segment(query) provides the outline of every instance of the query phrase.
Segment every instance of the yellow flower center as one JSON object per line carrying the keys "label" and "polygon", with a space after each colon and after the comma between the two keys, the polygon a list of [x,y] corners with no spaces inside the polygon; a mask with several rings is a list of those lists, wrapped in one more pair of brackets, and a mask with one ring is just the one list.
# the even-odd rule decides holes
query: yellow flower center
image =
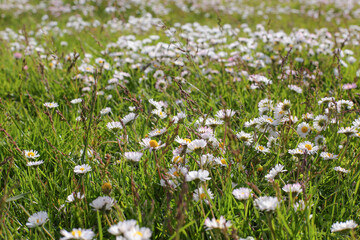
{"label": "yellow flower center", "polygon": [[334,155],[330,153],[326,154],[329,156],[327,157],[332,157]]}
{"label": "yellow flower center", "polygon": [[86,169],[82,167],[81,166],[80,170],[83,171]]}
{"label": "yellow flower center", "polygon": [[273,122],[273,119],[269,118],[267,120],[271,122]]}
{"label": "yellow flower center", "polygon": [[155,140],[150,140],[149,145],[151,146],[149,147],[155,148],[159,146],[158,142]]}
{"label": "yellow flower center", "polygon": [[142,237],[143,235],[141,232],[137,231],[134,235],[134,236],[138,235]]}
{"label": "yellow flower center", "polygon": [[92,69],[89,67],[87,67],[86,70],[89,71]]}
{"label": "yellow flower center", "polygon": [[262,151],[264,150],[264,147],[262,146],[258,146],[258,149]]}
{"label": "yellow flower center", "polygon": [[72,236],[76,236],[76,232],[79,238],[80,236],[81,238],[82,232],[80,230],[76,230],[78,231],[73,231],[71,232]]}
{"label": "yellow flower center", "polygon": [[221,163],[223,164],[227,164],[226,160],[225,159],[221,159]]}
{"label": "yellow flower center", "polygon": [[306,144],[305,147],[307,150],[311,151],[312,150],[312,146],[310,144]]}
{"label": "yellow flower center", "polygon": [[307,133],[308,129],[306,126],[304,126],[301,128],[301,132],[306,133]]}
{"label": "yellow flower center", "polygon": [[163,112],[161,110],[159,113],[160,116],[163,116]]}
{"label": "yellow flower center", "polygon": [[155,132],[157,133],[161,133],[161,131],[159,130],[157,131]]}
{"label": "yellow flower center", "polygon": [[188,143],[191,143],[191,140],[187,138],[183,139],[185,141]]}
{"label": "yellow flower center", "polygon": [[205,199],[206,198],[206,194],[205,193],[201,193],[200,195],[200,199]]}
{"label": "yellow flower center", "polygon": [[51,62],[50,64],[49,62],[49,66],[52,67],[55,65]]}
{"label": "yellow flower center", "polygon": [[32,152],[28,152],[27,156],[28,154],[28,157],[34,157],[36,155]]}
{"label": "yellow flower center", "polygon": [[173,162],[178,163],[179,163],[183,162],[183,158],[179,156],[176,156],[173,161]]}
{"label": "yellow flower center", "polygon": [[39,223],[39,219],[36,219],[36,223]]}
{"label": "yellow flower center", "polygon": [[224,147],[224,143],[219,143],[219,148],[223,149]]}
{"label": "yellow flower center", "polygon": [[220,223],[220,220],[218,219],[215,221],[218,223]]}
{"label": "yellow flower center", "polygon": [[174,176],[179,177],[181,175],[176,171],[174,171],[173,174]]}

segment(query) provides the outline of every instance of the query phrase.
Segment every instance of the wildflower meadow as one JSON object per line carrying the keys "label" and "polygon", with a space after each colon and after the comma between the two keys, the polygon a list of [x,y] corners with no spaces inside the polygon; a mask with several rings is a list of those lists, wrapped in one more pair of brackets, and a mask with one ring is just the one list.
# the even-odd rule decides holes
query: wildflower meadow
{"label": "wildflower meadow", "polygon": [[267,239],[360,239],[360,84],[360,1],[356,0],[73,0],[2,0],[0,8],[0,239],[35,239],[132,240],[165,239],[173,240],[228,239],[244,240]]}

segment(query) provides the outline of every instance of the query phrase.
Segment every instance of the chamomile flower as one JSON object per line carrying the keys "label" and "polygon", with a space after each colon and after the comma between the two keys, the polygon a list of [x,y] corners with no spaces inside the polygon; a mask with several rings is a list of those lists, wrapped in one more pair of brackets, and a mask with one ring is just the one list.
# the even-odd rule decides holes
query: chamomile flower
{"label": "chamomile flower", "polygon": [[59,239],[62,240],[79,239],[84,240],[90,240],[94,238],[95,237],[95,233],[90,229],[73,228],[70,233],[69,232],[63,229],[60,232],[63,237]]}
{"label": "chamomile flower", "polygon": [[311,129],[310,125],[308,123],[304,122],[303,122],[299,124],[297,128],[297,133],[298,133],[300,137],[305,138],[306,138],[306,136],[310,133]]}
{"label": "chamomile flower", "polygon": [[224,121],[222,120],[220,120],[212,118],[208,118],[207,120],[206,118],[205,124],[206,126],[215,127],[215,126],[224,124]]}
{"label": "chamomile flower", "polygon": [[353,106],[355,104],[351,101],[345,100],[338,100],[340,101],[336,102],[336,105],[338,113],[343,112],[346,110],[350,110]]}
{"label": "chamomile flower", "polygon": [[24,150],[25,157],[27,158],[34,159],[40,157],[40,156],[36,150]]}
{"label": "chamomile flower", "polygon": [[127,232],[129,231],[137,225],[137,224],[136,220],[124,220],[126,221],[121,221],[116,224],[117,225],[112,225],[108,230],[109,233],[116,236],[122,236]]}
{"label": "chamomile flower", "polygon": [[231,227],[232,226],[230,221],[226,221],[225,217],[223,216],[222,216],[218,219],[214,218],[210,220],[209,218],[206,219],[204,223],[207,229],[205,230],[220,229],[227,229]]}
{"label": "chamomile flower", "polygon": [[90,203],[90,206],[93,207],[93,210],[110,210],[116,202],[115,200],[108,196],[101,196],[92,201],[92,203]]}
{"label": "chamomile flower", "polygon": [[83,100],[80,98],[76,98],[78,99],[74,99],[70,101],[72,104],[77,104],[82,102]]}
{"label": "chamomile flower", "polygon": [[135,162],[139,162],[141,158],[143,155],[143,153],[139,152],[125,152],[124,155],[124,157],[128,160]]}
{"label": "chamomile flower", "polygon": [[26,224],[27,227],[31,228],[35,228],[35,227],[43,225],[47,220],[48,222],[48,216],[47,212],[43,211],[41,211],[36,213],[35,213],[28,218],[28,222]]}
{"label": "chamomile flower", "polygon": [[264,196],[262,197],[260,197],[254,200],[254,203],[255,207],[261,211],[274,211],[280,204],[280,203],[276,197]]}
{"label": "chamomile flower", "polygon": [[353,127],[341,127],[338,131],[337,133],[344,134],[347,136],[353,135],[353,134],[357,133],[357,130]]}
{"label": "chamomile flower", "polygon": [[326,152],[322,152],[320,155],[320,158],[321,156],[324,160],[328,160],[337,159],[338,155],[335,155],[331,153]]}
{"label": "chamomile flower", "polygon": [[233,196],[238,200],[246,200],[250,198],[251,196],[251,189],[247,188],[237,188],[239,189],[234,189],[232,192]]}
{"label": "chamomile flower", "polygon": [[52,102],[48,102],[44,103],[44,106],[48,108],[55,108],[59,106],[58,103]]}
{"label": "chamomile flower", "polygon": [[350,229],[354,229],[359,225],[353,220],[349,220],[345,222],[337,222],[332,225],[330,230],[332,231],[330,232],[337,232],[346,230]]}
{"label": "chamomile flower", "polygon": [[313,126],[317,131],[321,131],[325,130],[325,129],[327,126],[329,120],[327,116],[325,115],[319,115],[315,117],[314,121]]}
{"label": "chamomile flower", "polygon": [[152,233],[150,229],[145,227],[139,227],[137,224],[136,226],[130,229],[124,233],[124,235],[125,239],[130,240],[150,240]]}
{"label": "chamomile flower", "polygon": [[295,148],[297,149],[292,149],[288,150],[288,153],[292,155],[298,155],[298,156],[306,154],[305,153],[305,151],[299,148]]}
{"label": "chamomile flower", "polygon": [[90,171],[91,171],[92,168],[87,164],[85,164],[81,165],[75,166],[74,171],[76,174],[84,174]]}
{"label": "chamomile flower", "polygon": [[317,138],[316,136],[314,140],[315,144],[315,145],[320,146],[324,145],[326,144],[326,140],[324,136],[322,135],[318,135]]}

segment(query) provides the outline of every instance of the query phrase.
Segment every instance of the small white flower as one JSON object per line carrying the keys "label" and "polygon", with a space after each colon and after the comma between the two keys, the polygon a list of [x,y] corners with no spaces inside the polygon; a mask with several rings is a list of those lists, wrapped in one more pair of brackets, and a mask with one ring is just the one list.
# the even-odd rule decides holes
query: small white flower
{"label": "small white flower", "polygon": [[188,172],[188,174],[186,176],[186,181],[192,181],[196,179],[199,179],[201,181],[206,181],[211,179],[211,178],[207,176],[209,176],[209,172],[206,170],[199,169],[201,170],[197,171],[192,171]]}
{"label": "small white flower", "polygon": [[124,124],[125,125],[130,122],[136,119],[137,117],[138,116],[134,113],[129,113],[129,114],[122,118],[122,121]]}
{"label": "small white flower", "polygon": [[321,157],[325,160],[337,159],[338,155],[335,155],[331,153],[326,152],[322,152],[320,155],[320,157]]}
{"label": "small white flower", "polygon": [[80,98],[76,98],[78,99],[74,99],[70,101],[73,105],[74,104],[81,103],[82,101],[82,99]]}
{"label": "small white flower", "polygon": [[67,231],[63,229],[59,232],[65,237],[60,238],[60,240],[80,239],[83,240],[90,240],[94,238],[95,236],[94,232],[90,229],[73,228],[71,232],[67,232]]}
{"label": "small white flower", "polygon": [[90,202],[90,206],[94,208],[94,210],[110,210],[112,207],[116,202],[115,200],[108,196],[103,196],[96,198],[91,204]]}
{"label": "small white flower", "polygon": [[161,146],[161,141],[157,142],[156,140],[153,140],[149,138],[145,138],[144,140],[143,138],[141,143],[140,141],[140,145],[141,145],[147,149],[150,149],[150,151],[155,150],[157,150],[165,146],[165,144],[162,144]]}
{"label": "small white flower", "polygon": [[280,164],[277,164],[275,167],[270,170],[269,174],[268,174],[264,177],[269,181],[273,181],[277,174],[281,172],[285,172],[288,170],[284,170],[284,166]]}
{"label": "small white flower", "polygon": [[106,123],[108,124],[106,125],[109,130],[116,129],[123,129],[123,127],[121,123],[122,122],[117,122],[113,121],[113,122]]}
{"label": "small white flower", "polygon": [[349,170],[347,170],[339,166],[333,168],[335,169],[333,170],[345,173],[349,173]]}
{"label": "small white flower", "polygon": [[227,229],[231,227],[231,222],[226,220],[224,216],[221,216],[220,219],[218,219],[214,218],[210,220],[209,218],[206,219],[204,223],[204,225],[208,228],[205,230],[218,229]]}
{"label": "small white flower", "polygon": [[304,138],[310,133],[311,129],[310,125],[308,123],[304,122],[303,122],[299,124],[297,128],[297,133],[298,133],[300,137]]}
{"label": "small white flower", "polygon": [[217,118],[222,119],[230,118],[234,116],[236,112],[235,111],[230,109],[225,109],[227,110],[221,109],[223,110],[219,110],[216,115]]}
{"label": "small white flower", "polygon": [[34,159],[39,157],[40,156],[36,150],[24,150],[25,157],[27,158]]}
{"label": "small white flower", "polygon": [[48,219],[48,215],[47,212],[43,211],[42,211],[35,213],[28,218],[28,222],[26,224],[27,227],[32,228],[43,225]]}
{"label": "small white flower", "polygon": [[74,192],[69,195],[68,196],[66,202],[70,203],[76,200],[77,199],[82,199],[86,196],[84,195],[79,192],[76,193]]}
{"label": "small white flower", "polygon": [[107,107],[103,109],[100,111],[101,116],[102,115],[103,115],[107,114],[111,112],[111,108],[109,107]]}
{"label": "small white flower", "polygon": [[213,199],[214,197],[210,189],[205,190],[201,187],[197,189],[196,189],[193,194],[193,198],[195,201],[199,201],[199,200],[203,201],[207,204],[209,204],[209,200],[207,198]]}
{"label": "small white flower", "polygon": [[265,147],[258,144],[255,145],[255,149],[258,153],[259,152],[266,154],[264,153],[268,153],[271,151],[269,149]]}
{"label": "small white flower", "polygon": [[301,184],[297,183],[293,184],[287,184],[282,188],[285,192],[300,193],[302,192],[302,189]]}
{"label": "small white flower", "polygon": [[81,165],[75,166],[74,171],[76,174],[84,174],[90,171],[91,171],[91,167],[89,165],[85,164]]}
{"label": "small white flower", "polygon": [[306,153],[311,155],[317,153],[317,151],[319,148],[320,147],[316,146],[310,142],[308,141],[304,141],[306,142],[299,143],[298,148],[306,152]]}
{"label": "small white flower", "polygon": [[108,230],[108,232],[112,234],[112,235],[119,236],[123,235],[127,232],[134,228],[137,224],[136,220],[124,220],[126,221],[121,221],[116,224],[117,225],[112,225]]}
{"label": "small white flower", "polygon": [[234,189],[232,192],[232,193],[237,200],[246,200],[250,198],[251,196],[251,189],[247,188],[241,188],[237,189]]}
{"label": "small white flower", "polygon": [[354,229],[359,225],[353,220],[349,220],[345,222],[338,222],[334,223],[331,227],[331,232],[337,232],[350,229]]}
{"label": "small white flower", "polygon": [[157,115],[159,118],[164,119],[168,116],[167,115],[163,110],[159,109],[155,109],[150,113]]}
{"label": "small white flower", "polygon": [[31,161],[26,164],[28,166],[38,166],[44,163],[44,161],[40,160],[42,161],[35,161],[31,162]]}
{"label": "small white flower", "polygon": [[188,149],[187,147],[188,152],[192,152],[197,150],[205,148],[205,147],[207,144],[205,140],[201,139],[197,139],[193,141],[189,144],[188,145]]}
{"label": "small white flower", "polygon": [[276,197],[264,196],[262,197],[260,197],[254,200],[254,203],[255,207],[261,211],[273,211],[278,207],[280,203]]}
{"label": "small white flower", "polygon": [[143,156],[143,153],[139,152],[125,152],[124,157],[128,160],[134,161],[135,162],[139,162],[141,157]]}
{"label": "small white flower", "polygon": [[240,140],[244,142],[247,146],[251,146],[252,142],[253,142],[253,138],[252,134],[243,132],[242,130],[241,132],[236,134],[236,137]]}
{"label": "small white flower", "polygon": [[59,106],[58,103],[52,102],[48,102],[44,103],[44,106],[48,108],[55,108]]}
{"label": "small white flower", "polygon": [[148,137],[153,137],[161,135],[167,131],[167,128],[162,128],[164,129],[155,129],[148,134],[150,136]]}
{"label": "small white flower", "polygon": [[175,138],[175,141],[181,145],[186,146],[191,143],[191,140],[187,138],[185,138],[183,139],[178,136]]}

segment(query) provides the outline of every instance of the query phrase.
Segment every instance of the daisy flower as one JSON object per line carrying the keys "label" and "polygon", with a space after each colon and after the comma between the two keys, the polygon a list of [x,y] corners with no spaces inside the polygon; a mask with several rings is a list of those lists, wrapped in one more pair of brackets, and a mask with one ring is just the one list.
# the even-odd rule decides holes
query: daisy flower
{"label": "daisy flower", "polygon": [[215,116],[220,119],[228,119],[234,116],[236,112],[235,111],[230,109],[225,109],[227,110],[219,110]]}
{"label": "daisy flower", "polygon": [[297,148],[296,149],[292,149],[288,150],[288,153],[292,155],[301,155],[305,154],[305,151],[301,149]]}
{"label": "daisy flower", "polygon": [[281,172],[285,172],[288,170],[285,170],[283,165],[279,164],[278,163],[275,167],[270,170],[269,174],[266,175],[265,178],[266,179],[269,181],[273,181],[277,174]]}
{"label": "daisy flower", "polygon": [[210,220],[209,218],[206,219],[204,223],[207,229],[205,230],[220,229],[227,229],[231,227],[231,222],[226,220],[224,216],[222,216],[218,219],[214,218]]}
{"label": "daisy flower", "polygon": [[338,131],[337,133],[344,134],[347,136],[353,135],[353,134],[357,133],[357,130],[353,127],[341,127]]}
{"label": "daisy flower", "polygon": [[296,193],[300,193],[302,192],[302,188],[300,183],[297,183],[293,184],[287,184],[281,189],[284,190],[286,192]]}
{"label": "daisy flower", "polygon": [[125,152],[124,157],[128,160],[134,161],[135,162],[139,162],[141,157],[143,156],[143,153],[139,152]]}
{"label": "daisy flower", "polygon": [[80,98],[76,98],[78,99],[74,99],[70,101],[72,104],[77,104],[82,102],[82,99]]}
{"label": "daisy flower", "polygon": [[345,173],[348,173],[350,171],[348,170],[347,170],[339,166],[333,168],[335,169],[333,170]]}
{"label": "daisy flower", "polygon": [[353,220],[349,220],[345,222],[337,222],[332,225],[330,230],[332,231],[330,232],[337,232],[346,230],[350,229],[354,229],[359,225]]}
{"label": "daisy flower", "polygon": [[91,171],[91,167],[87,164],[85,164],[81,165],[75,166],[74,171],[76,174],[84,174],[90,171]]}
{"label": "daisy flower", "polygon": [[326,127],[329,119],[328,118],[326,115],[320,115],[315,117],[313,125],[316,130],[319,131],[323,131]]}
{"label": "daisy flower", "polygon": [[164,129],[156,129],[152,131],[148,134],[150,136],[148,137],[153,137],[161,135],[167,131],[167,128],[162,128]]}
{"label": "daisy flower", "polygon": [[186,146],[188,146],[187,150],[190,152],[191,152],[201,149],[205,148],[206,144],[207,145],[206,141],[201,139],[202,140],[197,139],[191,142],[191,143]]}
{"label": "daisy flower", "polygon": [[308,123],[304,122],[303,122],[299,124],[297,128],[297,133],[298,133],[300,137],[304,138],[310,133],[311,129],[310,125]]}
{"label": "daisy flower", "polygon": [[48,102],[44,103],[44,106],[48,108],[55,108],[59,106],[58,103],[52,102]]}
{"label": "daisy flower", "polygon": [[255,145],[255,150],[260,153],[261,152],[265,154],[265,153],[269,153],[271,151],[269,149],[265,147],[258,144]]}
{"label": "daisy flower", "polygon": [[136,226],[130,229],[124,233],[124,235],[125,239],[132,240],[150,240],[152,233],[150,229],[145,227],[141,227],[141,229],[137,224]]}
{"label": "daisy flower", "polygon": [[137,224],[136,220],[124,220],[126,221],[121,221],[116,224],[117,225],[112,225],[108,230],[109,233],[116,236],[120,236],[126,234],[124,233],[130,231],[130,229],[134,228]]}
{"label": "daisy flower", "polygon": [[206,202],[204,203],[209,204],[209,200],[207,198],[213,199],[214,198],[213,194],[210,189],[205,190],[201,187],[197,189],[196,189],[193,194],[193,199],[196,201],[201,201],[199,200]]}
{"label": "daisy flower", "polygon": [[123,129],[123,127],[121,123],[120,122],[116,122],[115,121],[107,123],[107,125],[106,125],[109,130],[116,129]]}
{"label": "daisy flower", "polygon": [[251,189],[247,188],[237,188],[239,189],[234,189],[232,192],[232,193],[237,200],[246,200],[250,198],[251,196]]}
{"label": "daisy flower", "polygon": [[36,150],[24,150],[25,157],[27,158],[34,159],[39,157],[40,156]]}
{"label": "daisy flower", "polygon": [[343,112],[347,109],[349,110],[353,107],[354,103],[352,101],[346,100],[338,100],[340,101],[336,102],[336,105],[338,113]]}
{"label": "daisy flower", "polygon": [[317,135],[319,136],[315,137],[314,141],[317,146],[320,146],[325,145],[326,141],[325,137],[322,135]]}
{"label": "daisy flower", "polygon": [[140,141],[140,145],[141,145],[147,149],[150,149],[150,151],[155,150],[157,150],[165,146],[165,144],[162,144],[161,146],[161,141],[157,142],[156,140],[153,140],[149,138],[145,138],[144,140],[143,138],[141,143]]}
{"label": "daisy flower", "polygon": [[187,146],[187,145],[191,143],[191,140],[187,138],[185,138],[183,139],[178,136],[175,138],[175,141],[181,145]]}
{"label": "daisy flower", "polygon": [[276,197],[264,196],[262,197],[260,197],[254,200],[254,203],[255,207],[261,211],[274,211],[280,204],[280,203]]}
{"label": "daisy flower", "polygon": [[206,126],[215,127],[215,126],[224,124],[224,121],[222,120],[220,120],[212,118],[208,118],[207,120],[206,118],[205,124]]}
{"label": "daisy flower", "polygon": [[69,232],[63,229],[60,232],[63,237],[59,239],[62,240],[79,239],[84,240],[90,240],[94,238],[95,236],[94,232],[90,229],[73,228],[71,232]]}
{"label": "daisy flower", "polygon": [[25,165],[30,166],[38,166],[44,163],[44,161],[35,161],[31,162],[32,161],[26,163],[28,164]]}
{"label": "daisy flower", "polygon": [[35,227],[43,225],[48,219],[48,215],[47,212],[43,211],[42,211],[35,213],[28,218],[28,222],[26,224],[27,227],[31,228],[35,228]]}
{"label": "daisy flower", "polygon": [[167,115],[164,111],[163,113],[163,110],[159,109],[155,109],[150,113],[157,115],[159,118],[164,119],[168,116]]}
{"label": "daisy flower", "polygon": [[320,155],[320,158],[321,156],[324,160],[328,160],[337,159],[338,155],[335,155],[331,153],[326,152],[322,152]]}
{"label": "daisy flower", "polygon": [[251,146],[252,142],[253,142],[253,138],[252,134],[243,132],[242,130],[241,132],[236,134],[236,137],[240,140],[246,144],[244,145]]}
{"label": "daisy flower", "polygon": [[74,191],[73,193],[72,193],[69,195],[68,196],[66,202],[70,203],[76,200],[76,199],[80,199],[79,200],[84,198],[85,196],[85,195],[80,193],[80,192],[75,193]]}
{"label": "daisy flower", "polygon": [[90,203],[90,206],[93,207],[93,210],[110,210],[112,207],[116,202],[115,200],[108,196],[101,196],[92,201],[92,203]]}
{"label": "daisy flower", "polygon": [[101,116],[102,115],[103,115],[107,114],[111,112],[111,108],[109,107],[107,107],[103,109],[100,111]]}
{"label": "daisy flower", "polygon": [[201,170],[197,171],[192,171],[188,172],[185,179],[186,179],[187,182],[192,181],[198,179],[201,181],[206,181],[211,179],[211,178],[207,176],[209,176],[209,172],[206,170],[199,169]]}
{"label": "daisy flower", "polygon": [[134,113],[129,113],[129,114],[122,118],[122,121],[124,124],[125,125],[130,122],[136,119],[137,117],[138,116]]}
{"label": "daisy flower", "polygon": [[306,142],[299,143],[298,148],[304,151],[306,151],[306,153],[312,155],[312,154],[316,154],[318,149],[319,149],[319,147],[314,145],[314,144],[308,141],[304,141]]}
{"label": "daisy flower", "polygon": [[333,97],[323,97],[325,98],[320,98],[322,99],[318,101],[318,105],[324,104],[328,104],[328,103],[336,101],[335,100],[335,98]]}

